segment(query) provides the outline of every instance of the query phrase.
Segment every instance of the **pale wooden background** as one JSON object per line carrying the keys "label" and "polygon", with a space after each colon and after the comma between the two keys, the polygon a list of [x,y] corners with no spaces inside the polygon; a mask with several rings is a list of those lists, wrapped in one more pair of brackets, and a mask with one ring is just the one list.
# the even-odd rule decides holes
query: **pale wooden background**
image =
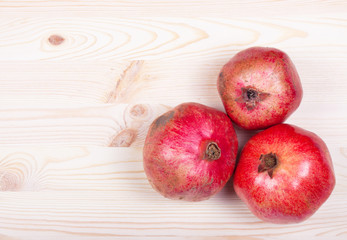
{"label": "pale wooden background", "polygon": [[[127,1],[96,0],[80,1],[12,1],[0,1],[0,229],[0,239],[183,239],[292,239],[300,237],[330,239],[346,239],[347,233],[347,1],[241,1],[219,0],[215,1],[193,0]],[[287,121],[317,133],[326,141],[333,159],[337,181],[333,194],[314,216],[301,224],[279,225],[264,223],[257,219],[236,196],[230,184],[216,196],[207,201],[196,203],[167,200],[152,190],[146,179],[142,165],[142,147],[148,126],[155,117],[181,102],[195,101],[223,110],[215,85],[218,73],[223,64],[237,52],[251,46],[272,46],[286,51],[295,63],[302,80],[304,96],[301,106]],[[241,146],[254,133],[238,131]],[[65,40],[60,42],[54,35],[61,36]]]}

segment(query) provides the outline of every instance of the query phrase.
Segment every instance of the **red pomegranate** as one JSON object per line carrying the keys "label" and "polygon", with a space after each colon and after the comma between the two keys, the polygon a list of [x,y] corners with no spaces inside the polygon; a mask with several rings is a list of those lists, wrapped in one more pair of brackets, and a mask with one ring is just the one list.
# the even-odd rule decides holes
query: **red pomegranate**
{"label": "red pomegranate", "polygon": [[199,201],[207,199],[221,190],[231,176],[234,170],[238,146],[237,138],[231,121],[225,113],[209,107],[196,103],[183,103],[157,118],[150,126],[145,142],[143,152],[143,159],[144,169],[148,179],[153,188],[167,198],[176,199],[181,199],[189,201]]}
{"label": "red pomegranate", "polygon": [[323,140],[313,133],[298,127],[286,124],[279,124],[254,135],[246,144],[243,149],[234,175],[234,188],[237,194],[248,206],[253,213],[262,220],[275,223],[295,223],[303,221],[315,213],[318,209],[329,197],[335,185],[335,177],[331,158],[327,147]]}
{"label": "red pomegranate", "polygon": [[252,47],[238,53],[227,63],[223,67],[220,72],[217,84],[219,93],[226,111],[232,120],[239,126],[248,130],[264,129],[270,126],[284,122],[299,106],[302,98],[302,89],[299,76],[294,65],[286,53],[274,48]]}

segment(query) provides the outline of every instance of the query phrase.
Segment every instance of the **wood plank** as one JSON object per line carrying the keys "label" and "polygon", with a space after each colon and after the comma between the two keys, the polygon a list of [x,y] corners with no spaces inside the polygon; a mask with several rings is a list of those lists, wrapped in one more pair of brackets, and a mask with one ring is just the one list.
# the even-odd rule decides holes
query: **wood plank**
{"label": "wood plank", "polygon": [[[328,238],[343,239],[346,234],[346,212],[338,208],[344,204],[344,196],[335,194],[320,208],[316,214],[306,221],[300,224],[283,225],[269,224],[256,219],[241,201],[232,193],[226,196],[212,199],[204,202],[196,203],[189,203],[175,202],[147,194],[138,194],[134,192],[110,193],[86,192],[76,194],[71,192],[60,194],[54,192],[37,195],[31,193],[21,194],[13,193],[3,194],[2,199],[0,223],[2,227],[2,234],[16,239],[40,239],[44,238],[81,239],[192,239],[231,239],[269,239],[287,238],[291,239],[302,237],[323,239]],[[330,218],[333,213],[335,218]]]}
{"label": "wood plank", "polygon": [[110,146],[120,147],[135,146],[142,146],[149,127],[153,120],[164,112],[168,111],[169,107],[164,105],[156,104],[151,105],[145,104],[117,104],[111,105],[78,108],[14,109],[0,110],[0,134],[2,134],[0,140],[1,145],[67,145],[87,145]]}
{"label": "wood plank", "polygon": [[67,17],[26,17],[16,16],[8,17],[1,15],[0,20],[0,60],[4,61],[15,60],[50,60],[107,61],[125,59],[135,60],[162,59],[202,58],[207,57],[211,59],[229,56],[242,49],[255,45],[270,46],[287,49],[314,51],[343,58],[347,51],[346,39],[347,35],[347,23],[346,15],[341,16],[335,15],[323,17],[318,15],[288,18],[283,17],[275,18],[173,18],[164,17],[135,19],[110,17],[97,18]]}
{"label": "wood plank", "polygon": [[[49,62],[35,61],[20,61],[0,62],[0,109],[17,108],[64,108],[122,103],[129,104],[143,103],[156,104],[160,103],[165,105],[174,106],[186,101],[193,101],[219,108],[221,104],[217,91],[216,82],[220,69],[234,54],[226,54],[217,58],[201,57],[197,56],[193,58],[183,59],[147,60],[98,62],[60,61]],[[345,91],[347,87],[346,72],[347,59],[333,56],[327,56],[327,52],[322,51],[318,52],[318,48],[297,50],[285,49],[295,64],[300,75],[304,91],[304,98],[303,103],[308,104],[320,102],[333,105],[346,102],[347,98]]]}
{"label": "wood plank", "polygon": [[[159,104],[137,104],[120,104],[98,105],[90,107],[68,108],[37,108],[15,109],[0,110],[0,146],[41,145],[49,146],[70,145],[103,146],[134,147],[142,147],[149,127],[153,120],[171,108],[171,106]],[[293,124],[314,132],[323,138],[329,147],[343,146],[346,142],[347,130],[347,117],[344,103],[336,104],[329,102],[319,103],[309,103],[303,102],[302,106],[285,122]],[[246,131],[236,128],[241,147],[256,131]],[[217,109],[224,111],[220,102]]]}
{"label": "wood plank", "polygon": [[146,1],[142,3],[130,0],[122,1],[102,0],[98,1],[94,0],[76,0],[72,1],[60,0],[51,1],[45,0],[23,0],[19,1],[3,0],[0,5],[1,15],[13,16],[14,14],[29,15],[42,15],[47,17],[54,16],[85,16],[89,17],[94,16],[119,16],[129,18],[140,17],[170,16],[189,17],[195,16],[222,17],[263,17],[274,16],[278,17],[285,16],[294,16],[301,15],[303,16],[316,15],[324,16],[330,14],[345,14],[347,7],[346,2],[337,0],[324,1],[320,0],[316,1],[302,1],[298,0],[286,1],[282,0],[278,1],[266,1],[262,0],[252,1],[232,0],[234,1],[224,0],[207,1],[187,0],[174,0]]}
{"label": "wood plank", "polygon": [[[61,146],[34,146],[30,147],[0,147],[0,164],[1,176],[0,181],[1,191],[111,191],[121,191],[150,192],[151,188],[147,181],[143,171],[142,160],[142,147],[118,148],[93,147],[77,146],[73,147]],[[347,167],[347,147],[333,146],[330,150],[335,167],[338,185],[336,186],[335,191],[341,193],[346,193],[347,180],[345,170]]]}
{"label": "wood plank", "polygon": [[84,239],[106,239],[123,238],[140,239],[160,238],[205,237],[212,240],[214,235],[226,240],[236,236],[253,237],[257,239],[288,237],[345,237],[347,227],[345,205],[347,180],[346,176],[347,148],[335,148],[333,158],[338,183],[332,195],[316,214],[303,223],[290,225],[277,225],[262,222],[253,215],[235,194],[230,183],[219,193],[210,200],[194,203],[166,199],[151,189],[142,168],[141,148],[118,148],[62,147],[58,148],[46,147],[30,148],[1,148],[2,186],[8,186],[7,191],[23,191],[21,192],[1,192],[0,218],[1,234],[10,238],[40,239],[44,237]]}

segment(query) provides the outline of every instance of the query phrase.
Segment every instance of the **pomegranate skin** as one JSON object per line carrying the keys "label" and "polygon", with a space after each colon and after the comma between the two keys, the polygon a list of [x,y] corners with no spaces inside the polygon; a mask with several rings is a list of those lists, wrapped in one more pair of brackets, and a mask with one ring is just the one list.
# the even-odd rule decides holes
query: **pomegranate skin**
{"label": "pomegranate skin", "polygon": [[242,128],[248,130],[253,130],[264,129],[273,125],[284,122],[299,106],[301,102],[303,93],[299,76],[294,65],[286,53],[280,50],[274,48],[256,47],[252,47],[238,53],[225,64],[220,72],[217,83],[218,91],[226,111],[232,121]]}
{"label": "pomegranate skin", "polygon": [[145,142],[143,152],[143,164],[146,175],[150,183],[155,190],[167,198],[174,199],[180,199],[188,201],[200,201],[208,199],[222,189],[231,176],[234,170],[236,160],[238,145],[238,140],[231,121],[226,114],[213,108],[196,103],[183,103],[157,118],[150,126]]}
{"label": "pomegranate skin", "polygon": [[[269,128],[255,135],[247,142],[242,151],[234,176],[234,188],[236,193],[247,205],[254,215],[267,222],[278,223],[296,223],[304,221],[315,213],[318,209],[328,198],[334,189],[335,183],[335,177],[331,158],[327,147],[323,140],[313,133],[293,125],[284,124],[280,124]],[[269,156],[268,162],[273,168],[263,166],[265,156]],[[274,160],[273,155],[276,159],[275,166],[271,160]]]}

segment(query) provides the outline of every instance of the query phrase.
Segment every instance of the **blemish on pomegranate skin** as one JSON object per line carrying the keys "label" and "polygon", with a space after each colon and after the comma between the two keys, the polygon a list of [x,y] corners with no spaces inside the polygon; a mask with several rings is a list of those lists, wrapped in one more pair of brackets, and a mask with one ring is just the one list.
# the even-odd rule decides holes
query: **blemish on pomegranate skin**
{"label": "blemish on pomegranate skin", "polygon": [[223,71],[222,70],[219,74],[218,80],[218,84],[219,92],[220,90],[223,95],[226,89],[226,82]]}
{"label": "blemish on pomegranate skin", "polygon": [[56,34],[52,35],[48,38],[49,43],[55,46],[62,44],[65,40],[62,36],[58,35],[54,35]]}
{"label": "blemish on pomegranate skin", "polygon": [[173,119],[174,113],[174,111],[172,110],[168,112],[157,118],[153,123],[155,128],[161,127],[162,126],[166,124],[172,117]]}

